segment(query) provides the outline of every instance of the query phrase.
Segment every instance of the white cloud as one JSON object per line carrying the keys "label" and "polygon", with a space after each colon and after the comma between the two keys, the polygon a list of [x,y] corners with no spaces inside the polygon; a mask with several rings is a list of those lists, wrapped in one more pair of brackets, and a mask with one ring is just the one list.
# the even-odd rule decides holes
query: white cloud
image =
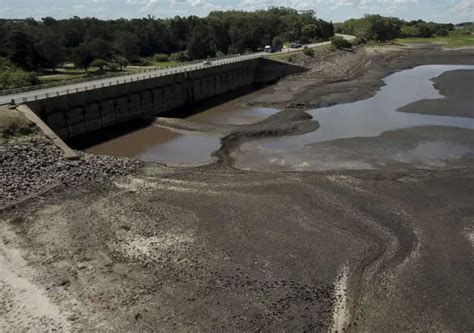
{"label": "white cloud", "polygon": [[464,16],[471,17],[471,20],[474,16],[474,0],[462,0],[452,6],[452,11],[460,15]]}
{"label": "white cloud", "polygon": [[240,3],[239,7],[247,10],[251,10],[267,8],[271,6],[285,6],[297,9],[298,10],[312,9],[317,10],[324,7],[334,10],[342,8],[357,8],[363,10],[368,10],[368,9],[381,11],[381,12],[390,8],[394,9],[410,5],[417,4],[418,0],[317,0],[309,2],[303,2],[296,0],[244,0]]}
{"label": "white cloud", "polygon": [[75,5],[71,7],[76,11],[80,11],[82,10],[87,6],[83,5]]}
{"label": "white cloud", "polygon": [[146,11],[147,10],[155,8],[158,5],[159,1],[160,0],[127,0],[126,3],[129,4],[134,5],[138,5],[142,6],[142,10]]}

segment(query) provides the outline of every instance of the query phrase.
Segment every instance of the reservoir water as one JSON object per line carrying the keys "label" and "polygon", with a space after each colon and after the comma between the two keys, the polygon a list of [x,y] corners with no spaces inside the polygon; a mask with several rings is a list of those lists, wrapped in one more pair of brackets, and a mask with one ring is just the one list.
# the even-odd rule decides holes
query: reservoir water
{"label": "reservoir water", "polygon": [[[439,126],[474,130],[474,118],[429,115],[396,111],[415,101],[444,98],[434,86],[432,79],[447,71],[460,70],[474,70],[474,66],[466,65],[428,65],[398,72],[388,76],[384,80],[385,84],[375,96],[366,100],[307,111],[320,123],[320,128],[316,131],[303,135],[263,139],[245,143],[235,155],[237,167],[251,169],[266,169],[272,166],[288,169],[325,169],[335,167],[351,167],[350,163],[345,165],[337,164],[337,157],[332,166],[330,159],[321,165],[321,151],[314,155],[311,148],[315,144],[350,138],[372,138],[391,131],[428,126]],[[135,157],[147,161],[155,161],[173,164],[203,164],[212,161],[211,153],[220,147],[219,137],[203,133],[177,132],[162,128],[150,127],[115,139],[89,149],[91,153],[131,157]],[[237,107],[230,102],[187,118],[194,121],[212,123],[245,124],[256,122],[278,111],[274,109]],[[426,158],[442,159],[444,155],[457,157],[471,153],[474,147],[464,144],[453,144],[443,139],[433,138],[420,142],[403,158],[409,158],[410,154],[417,156],[428,154]],[[368,167],[363,162],[359,167]],[[403,155],[404,151],[396,151]]]}

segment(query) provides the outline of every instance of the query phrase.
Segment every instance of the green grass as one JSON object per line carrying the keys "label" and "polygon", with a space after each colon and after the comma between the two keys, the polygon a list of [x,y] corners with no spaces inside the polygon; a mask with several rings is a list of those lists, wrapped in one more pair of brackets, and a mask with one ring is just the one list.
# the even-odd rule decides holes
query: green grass
{"label": "green grass", "polygon": [[412,44],[413,43],[434,43],[443,44],[444,47],[451,48],[474,47],[474,35],[461,35],[457,36],[438,37],[428,38],[403,38],[395,40],[396,43]]}
{"label": "green grass", "polygon": [[35,125],[29,121],[21,114],[17,111],[15,111],[0,107],[0,145],[11,140],[12,139],[36,133],[37,129]]}
{"label": "green grass", "polygon": [[[93,67],[89,68],[87,72],[83,69],[80,69],[72,67],[62,67],[55,70],[56,71],[48,70],[43,70],[41,75],[38,76],[38,77],[42,84],[52,83],[71,80],[91,76],[101,75],[109,73],[121,73],[119,72],[105,72],[101,71],[97,68]],[[131,65],[123,68],[123,74],[132,73],[138,73],[143,72],[149,70],[160,69],[170,67],[174,67],[185,64],[180,62],[170,61],[166,62],[154,62],[147,66],[141,66]]]}
{"label": "green grass", "polygon": [[85,74],[65,75],[59,74],[55,74],[57,75],[51,75],[39,76],[38,78],[42,84],[52,83],[57,82],[70,80],[75,79],[82,78],[88,76]]}
{"label": "green grass", "polygon": [[166,62],[150,62],[150,65],[146,66],[139,66],[131,65],[123,69],[126,71],[132,73],[137,73],[148,70],[157,69],[161,69],[171,67],[175,67],[179,66],[184,65],[187,63],[185,62],[168,61]]}

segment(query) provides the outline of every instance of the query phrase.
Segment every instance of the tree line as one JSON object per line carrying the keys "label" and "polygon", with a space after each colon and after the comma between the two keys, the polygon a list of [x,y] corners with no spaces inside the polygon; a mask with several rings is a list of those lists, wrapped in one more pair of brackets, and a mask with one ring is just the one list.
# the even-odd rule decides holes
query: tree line
{"label": "tree line", "polygon": [[426,38],[436,36],[446,36],[456,28],[453,24],[444,24],[432,22],[426,22],[422,20],[407,21],[394,17],[385,17],[378,15],[366,15],[362,18],[358,19],[351,19],[339,24],[335,24],[335,30],[338,32],[357,36],[361,39],[368,41],[370,40],[383,42],[402,37],[421,37]]}
{"label": "tree line", "polygon": [[94,18],[82,18],[76,17],[60,20],[49,17],[38,20],[31,18],[19,20],[0,19],[0,55],[14,65],[28,71],[44,68],[54,68],[66,62],[72,62],[78,67],[87,69],[94,61],[99,68],[111,63],[120,68],[131,62],[135,63],[144,58],[159,54],[171,55],[177,61],[201,59],[222,55],[261,50],[266,45],[295,41],[306,43],[330,38],[334,33],[333,24],[317,18],[314,11],[299,12],[289,8],[272,8],[255,12],[233,11],[213,11],[206,17],[200,18],[195,16],[160,19],[149,16],[145,18],[134,19],[101,20]]}

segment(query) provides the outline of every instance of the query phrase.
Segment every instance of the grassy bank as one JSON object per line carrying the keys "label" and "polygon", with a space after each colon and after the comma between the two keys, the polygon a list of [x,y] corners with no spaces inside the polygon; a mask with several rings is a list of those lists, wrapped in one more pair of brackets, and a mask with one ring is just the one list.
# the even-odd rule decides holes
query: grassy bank
{"label": "grassy bank", "polygon": [[100,75],[121,73],[124,74],[131,74],[143,72],[149,70],[161,69],[180,66],[186,64],[186,62],[169,61],[163,62],[158,62],[147,59],[147,65],[131,65],[124,67],[122,71],[102,71],[96,67],[91,67],[87,70],[71,67],[63,67],[59,68],[54,71],[43,71],[42,75],[39,75],[38,78],[42,84],[64,81]]}
{"label": "grassy bank", "polygon": [[443,44],[444,47],[453,48],[474,47],[474,35],[461,35],[457,36],[438,37],[426,38],[401,38],[394,41],[397,43],[403,44],[426,43],[430,43]]}
{"label": "grassy bank", "polygon": [[29,121],[22,115],[19,112],[0,107],[0,146],[13,139],[32,134],[37,133],[37,129],[35,125]]}

